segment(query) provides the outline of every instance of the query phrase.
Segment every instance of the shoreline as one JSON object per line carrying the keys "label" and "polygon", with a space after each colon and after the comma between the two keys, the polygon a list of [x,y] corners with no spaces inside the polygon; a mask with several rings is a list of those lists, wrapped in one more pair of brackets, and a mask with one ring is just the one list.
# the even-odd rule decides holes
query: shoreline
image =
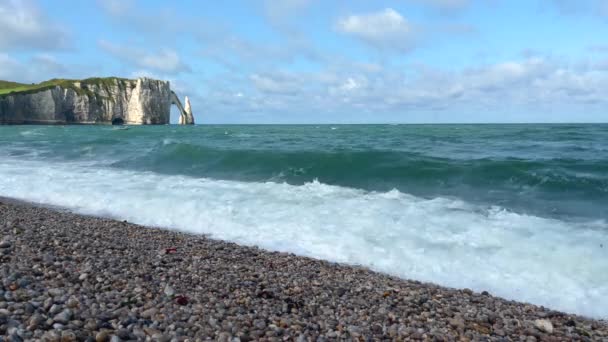
{"label": "shoreline", "polygon": [[468,339],[519,339],[522,335],[531,340],[608,340],[608,324],[602,320],[596,320],[461,289],[453,289],[387,275],[356,266],[350,266],[211,239],[205,236],[141,226],[112,219],[74,214],[65,209],[0,197],[0,247],[0,274],[3,280],[0,296],[0,336],[19,336],[23,339],[49,338],[108,340],[112,337],[123,339],[206,340],[297,339],[301,340],[374,338],[400,340],[434,338],[441,340]]}

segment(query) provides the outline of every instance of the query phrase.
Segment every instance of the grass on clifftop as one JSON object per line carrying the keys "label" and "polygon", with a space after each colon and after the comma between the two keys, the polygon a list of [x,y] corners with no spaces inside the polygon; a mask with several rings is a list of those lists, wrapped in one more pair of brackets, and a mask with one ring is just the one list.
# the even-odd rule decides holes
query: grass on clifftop
{"label": "grass on clifftop", "polygon": [[19,83],[7,81],[0,80],[0,94],[3,94],[11,92],[23,90],[28,88],[30,85]]}
{"label": "grass on clifftop", "polygon": [[[12,94],[31,94],[53,88],[59,86],[63,88],[72,89],[80,95],[88,94],[90,92],[86,90],[86,85],[97,85],[106,88],[114,84],[114,82],[118,80],[119,87],[127,81],[134,81],[126,78],[110,77],[104,78],[89,78],[81,80],[59,79],[53,79],[36,84],[26,84],[0,80],[0,96],[4,96]],[[81,86],[79,87],[75,85],[76,82],[80,82]]]}

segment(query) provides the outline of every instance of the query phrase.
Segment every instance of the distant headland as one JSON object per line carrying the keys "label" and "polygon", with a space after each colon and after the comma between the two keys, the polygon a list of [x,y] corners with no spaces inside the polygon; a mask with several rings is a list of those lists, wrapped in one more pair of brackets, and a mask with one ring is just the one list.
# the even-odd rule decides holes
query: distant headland
{"label": "distant headland", "polygon": [[175,104],[180,112],[179,124],[195,124],[189,99],[185,97],[185,108],[170,87],[170,82],[148,78],[129,79],[114,77],[106,78],[89,78],[81,80],[54,79],[35,84],[25,84],[0,80],[0,124],[125,124],[138,125],[169,124],[171,104]]}

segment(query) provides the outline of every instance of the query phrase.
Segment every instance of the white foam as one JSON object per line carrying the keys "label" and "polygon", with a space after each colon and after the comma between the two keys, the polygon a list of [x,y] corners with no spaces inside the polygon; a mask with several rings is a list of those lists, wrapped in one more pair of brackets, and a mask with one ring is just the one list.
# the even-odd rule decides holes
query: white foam
{"label": "white foam", "polygon": [[177,143],[177,140],[168,138],[164,138],[163,140],[163,144],[164,146],[173,144]]}
{"label": "white foam", "polygon": [[19,132],[20,135],[25,137],[34,136],[40,136],[44,134],[40,132],[40,129],[29,129],[31,130],[27,130]]}
{"label": "white foam", "polygon": [[192,232],[209,234],[216,238],[350,264],[358,264],[399,276],[458,288],[466,287],[479,291],[485,290],[506,298],[520,300],[593,317],[608,317],[608,226],[606,222],[575,223],[517,214],[497,208],[480,208],[459,200],[442,198],[424,199],[408,195],[395,190],[384,193],[368,192],[313,182],[300,186],[272,183],[251,183],[193,178],[105,168],[95,168],[82,164],[53,164],[4,158],[0,162],[0,195],[67,207],[81,213],[112,216],[142,224],[166,227]]}

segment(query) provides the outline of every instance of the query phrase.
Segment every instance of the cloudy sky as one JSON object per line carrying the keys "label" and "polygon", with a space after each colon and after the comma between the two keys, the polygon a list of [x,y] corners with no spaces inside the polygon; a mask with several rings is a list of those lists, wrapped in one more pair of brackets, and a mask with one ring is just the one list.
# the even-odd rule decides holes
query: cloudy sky
{"label": "cloudy sky", "polygon": [[265,123],[496,122],[608,122],[608,0],[275,0],[175,1],[137,0],[0,0],[0,79],[35,83],[50,78],[79,78],[95,76],[150,77],[170,80],[178,95],[191,97],[198,123]]}

